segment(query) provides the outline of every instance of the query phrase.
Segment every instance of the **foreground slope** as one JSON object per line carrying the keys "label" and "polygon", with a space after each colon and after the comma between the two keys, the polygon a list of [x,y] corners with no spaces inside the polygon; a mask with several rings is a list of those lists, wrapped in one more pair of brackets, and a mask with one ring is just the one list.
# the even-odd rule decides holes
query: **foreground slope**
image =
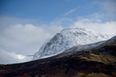
{"label": "foreground slope", "polygon": [[67,50],[62,53],[58,54],[58,55],[47,58],[37,60],[29,62],[17,64],[7,65],[0,65],[0,77],[116,77],[116,36],[110,39],[111,40],[96,43],[87,45],[77,46],[71,48]]}

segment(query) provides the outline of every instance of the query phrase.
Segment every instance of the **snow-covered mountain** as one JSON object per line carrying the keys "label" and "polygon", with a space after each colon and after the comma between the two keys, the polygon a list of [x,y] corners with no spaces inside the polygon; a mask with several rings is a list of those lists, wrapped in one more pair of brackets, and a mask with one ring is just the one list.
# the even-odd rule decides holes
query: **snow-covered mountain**
{"label": "snow-covered mountain", "polygon": [[79,45],[83,45],[97,42],[109,39],[109,36],[108,35],[104,35],[90,30],[82,28],[68,28],[70,29],[65,29],[61,31],[62,32],[56,34],[52,39],[47,42],[41,47],[37,53],[35,53],[33,58],[36,59],[42,58],[54,55],[62,52],[67,49],[71,48],[71,47]]}

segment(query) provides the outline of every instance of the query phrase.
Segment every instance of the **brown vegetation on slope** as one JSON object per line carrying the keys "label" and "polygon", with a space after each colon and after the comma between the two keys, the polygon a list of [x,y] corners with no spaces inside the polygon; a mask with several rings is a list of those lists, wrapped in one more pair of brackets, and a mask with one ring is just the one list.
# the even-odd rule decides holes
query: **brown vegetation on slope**
{"label": "brown vegetation on slope", "polygon": [[90,61],[94,61],[99,62],[106,64],[108,64],[116,62],[116,57],[111,55],[106,55],[100,54],[96,54],[90,53],[92,54],[82,55],[78,56],[81,58],[79,59],[82,59]]}

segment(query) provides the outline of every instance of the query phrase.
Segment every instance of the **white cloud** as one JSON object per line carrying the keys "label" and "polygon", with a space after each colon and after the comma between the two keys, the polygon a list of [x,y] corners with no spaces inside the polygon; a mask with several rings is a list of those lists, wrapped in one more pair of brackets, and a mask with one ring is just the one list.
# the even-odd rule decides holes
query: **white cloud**
{"label": "white cloud", "polygon": [[14,52],[8,52],[4,50],[0,49],[0,64],[8,64],[17,63],[29,61],[31,60],[31,57],[25,56],[21,54],[17,54]]}
{"label": "white cloud", "polygon": [[73,22],[73,23],[71,27],[78,27],[87,28],[92,30],[103,34],[107,34],[112,36],[116,35],[116,29],[115,31],[116,27],[116,21],[110,21],[102,22],[98,19],[94,18],[96,19],[92,18],[93,19],[86,18],[85,18],[78,20]]}
{"label": "white cloud", "polygon": [[7,50],[9,52],[16,52],[16,53],[28,55],[33,54],[38,51],[40,47],[44,42],[52,37],[55,33],[59,32],[62,28],[61,26],[46,26],[42,27],[41,25],[25,24],[17,24],[6,28],[0,32],[0,47],[3,49]]}
{"label": "white cloud", "polygon": [[66,16],[67,16],[77,11],[77,8],[74,8],[70,10],[63,15]]}
{"label": "white cloud", "polygon": [[[56,24],[57,23],[47,24],[42,24],[38,23],[38,24],[33,22],[33,21],[30,22],[30,20],[24,20],[23,18],[23,20],[13,17],[6,17],[2,16],[2,18],[0,15],[0,64],[3,63],[14,63],[27,61],[31,58],[26,56],[27,55],[32,55],[36,52],[37,52],[44,42],[45,42],[55,35],[55,34],[61,30],[62,30],[63,27]],[[26,24],[28,23],[32,23],[30,24]]]}

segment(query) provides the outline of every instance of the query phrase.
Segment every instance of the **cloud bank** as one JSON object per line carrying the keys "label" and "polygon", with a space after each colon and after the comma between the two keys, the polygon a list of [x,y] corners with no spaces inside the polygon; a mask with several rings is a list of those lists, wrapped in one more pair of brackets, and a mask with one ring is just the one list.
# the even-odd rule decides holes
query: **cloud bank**
{"label": "cloud bank", "polygon": [[36,52],[37,52],[44,42],[48,41],[51,38],[58,32],[60,32],[63,28],[62,26],[56,25],[52,23],[51,25],[49,24],[50,25],[40,24],[36,24],[36,25],[32,23],[33,24],[23,23],[19,22],[14,24],[14,22],[12,25],[13,20],[11,19],[10,21],[12,20],[12,22],[11,23],[6,21],[6,23],[4,20],[5,24],[6,25],[6,24],[9,26],[2,26],[4,25],[0,25],[1,30],[0,31],[0,64],[15,63],[28,61],[31,59],[26,55],[32,55]]}
{"label": "cloud bank", "polygon": [[55,33],[59,32],[62,28],[63,27],[54,26],[46,27],[38,26],[31,24],[18,24],[14,25],[4,29],[1,33],[0,31],[0,46],[6,50],[10,51],[8,52],[13,52],[15,51],[17,53],[31,55],[29,54],[34,54],[39,48],[46,40],[51,38]]}
{"label": "cloud bank", "polygon": [[2,50],[0,50],[0,64],[8,64],[17,63],[29,61],[33,58],[30,57],[27,57],[21,54],[17,54],[14,52],[9,52]]}
{"label": "cloud bank", "polygon": [[116,29],[115,31],[116,27],[116,21],[112,21],[102,22],[96,20],[92,20],[87,18],[83,18],[85,19],[78,20],[73,23],[71,27],[76,28],[76,27],[87,28],[100,33],[103,34],[107,34],[112,36],[116,35]]}

